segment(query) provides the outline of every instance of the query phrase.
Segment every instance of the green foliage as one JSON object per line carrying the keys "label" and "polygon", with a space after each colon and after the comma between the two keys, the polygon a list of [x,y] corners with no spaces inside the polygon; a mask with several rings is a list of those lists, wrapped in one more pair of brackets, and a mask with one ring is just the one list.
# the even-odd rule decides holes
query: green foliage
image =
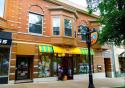
{"label": "green foliage", "polygon": [[[100,0],[100,1],[97,7],[99,9],[100,13],[99,22],[104,25],[103,29],[100,32],[99,40],[100,44],[109,43],[113,42],[114,44],[120,46],[118,45],[125,44],[125,21],[124,23],[125,17],[125,0]],[[90,9],[94,9],[93,8],[89,8],[89,9],[89,11],[93,11],[91,10]]]}

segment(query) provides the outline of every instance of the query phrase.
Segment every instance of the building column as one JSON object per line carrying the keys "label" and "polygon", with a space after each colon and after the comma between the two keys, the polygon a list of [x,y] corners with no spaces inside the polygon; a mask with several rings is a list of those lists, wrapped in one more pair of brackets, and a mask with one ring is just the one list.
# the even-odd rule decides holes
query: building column
{"label": "building column", "polygon": [[33,78],[38,78],[38,69],[39,71],[38,66],[39,57],[37,49],[36,51],[36,55],[34,55],[33,62]]}
{"label": "building column", "polygon": [[[16,75],[15,77],[16,69],[16,44],[12,44],[11,51],[10,60],[9,73],[9,81],[12,81],[14,82],[15,80]],[[9,83],[10,83],[11,82],[9,82]]]}

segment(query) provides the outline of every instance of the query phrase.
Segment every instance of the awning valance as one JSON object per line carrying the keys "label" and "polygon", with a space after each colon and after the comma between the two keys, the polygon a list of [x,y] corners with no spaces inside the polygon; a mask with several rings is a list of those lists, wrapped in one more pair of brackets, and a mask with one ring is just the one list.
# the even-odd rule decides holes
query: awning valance
{"label": "awning valance", "polygon": [[56,46],[53,46],[54,53],[63,53],[64,49],[64,48]]}
{"label": "awning valance", "polygon": [[[88,49],[86,48],[76,47],[72,48],[66,47],[54,46],[47,44],[42,44],[40,45],[39,46],[39,52],[42,53],[52,53],[65,54],[77,54],[88,55]],[[94,52],[91,48],[90,53],[92,55],[94,55]]]}
{"label": "awning valance", "polygon": [[53,46],[48,44],[41,44],[43,45],[39,45],[39,52],[42,53],[54,53],[53,48]]}
{"label": "awning valance", "polygon": [[[88,55],[88,49],[86,48],[81,48],[81,54],[84,55]],[[91,48],[90,53],[92,55],[94,55],[94,52]]]}
{"label": "awning valance", "polygon": [[73,54],[82,54],[80,48],[76,47],[78,48],[72,48],[71,51]]}
{"label": "awning valance", "polygon": [[[78,47],[74,48],[66,48],[65,46],[65,48],[57,46],[53,46],[54,52],[55,53],[57,53],[62,54],[60,53],[67,54],[65,53],[70,54],[77,54],[88,55],[88,49],[86,48],[82,48]],[[94,52],[91,48],[90,53],[92,55],[94,55]]]}

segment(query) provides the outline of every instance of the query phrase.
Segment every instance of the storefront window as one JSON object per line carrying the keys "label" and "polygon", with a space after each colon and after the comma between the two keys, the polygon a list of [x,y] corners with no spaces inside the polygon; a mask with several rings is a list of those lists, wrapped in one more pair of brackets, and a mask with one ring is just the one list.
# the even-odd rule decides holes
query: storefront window
{"label": "storefront window", "polygon": [[119,57],[120,70],[122,73],[125,73],[125,63],[124,65],[125,61],[125,57]]}
{"label": "storefront window", "polygon": [[39,69],[38,76],[41,77],[49,77],[50,75],[50,61],[51,61],[49,57],[50,56],[41,56],[41,58],[39,60],[38,65]]}
{"label": "storefront window", "polygon": [[89,70],[89,68],[88,63],[79,63],[79,73],[83,74],[87,74]]}
{"label": "storefront window", "polygon": [[[74,57],[73,60],[74,70],[74,74],[88,74],[89,70],[88,57],[87,55],[82,55],[80,56]],[[93,59],[92,61],[92,67],[93,67]],[[93,56],[90,57],[93,58]],[[93,68],[92,68],[92,69],[93,69]]]}
{"label": "storefront window", "polygon": [[58,62],[61,60],[58,58],[54,57],[53,60],[54,58],[53,63],[53,76],[57,76],[57,74]]}
{"label": "storefront window", "polygon": [[0,77],[3,76],[8,76],[8,72],[9,60],[9,49],[3,48],[5,49],[1,48],[0,49]]}

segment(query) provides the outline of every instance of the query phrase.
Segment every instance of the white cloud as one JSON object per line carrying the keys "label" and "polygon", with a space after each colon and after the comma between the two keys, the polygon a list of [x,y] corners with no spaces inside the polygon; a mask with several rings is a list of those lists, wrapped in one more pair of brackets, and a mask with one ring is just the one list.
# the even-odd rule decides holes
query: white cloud
{"label": "white cloud", "polygon": [[[67,0],[69,1],[79,5],[78,9],[79,8],[80,8],[86,11],[87,11],[87,4],[86,0]],[[99,15],[100,14],[98,10],[95,12],[94,13],[94,14]],[[64,1],[65,1],[66,0],[64,0]]]}

